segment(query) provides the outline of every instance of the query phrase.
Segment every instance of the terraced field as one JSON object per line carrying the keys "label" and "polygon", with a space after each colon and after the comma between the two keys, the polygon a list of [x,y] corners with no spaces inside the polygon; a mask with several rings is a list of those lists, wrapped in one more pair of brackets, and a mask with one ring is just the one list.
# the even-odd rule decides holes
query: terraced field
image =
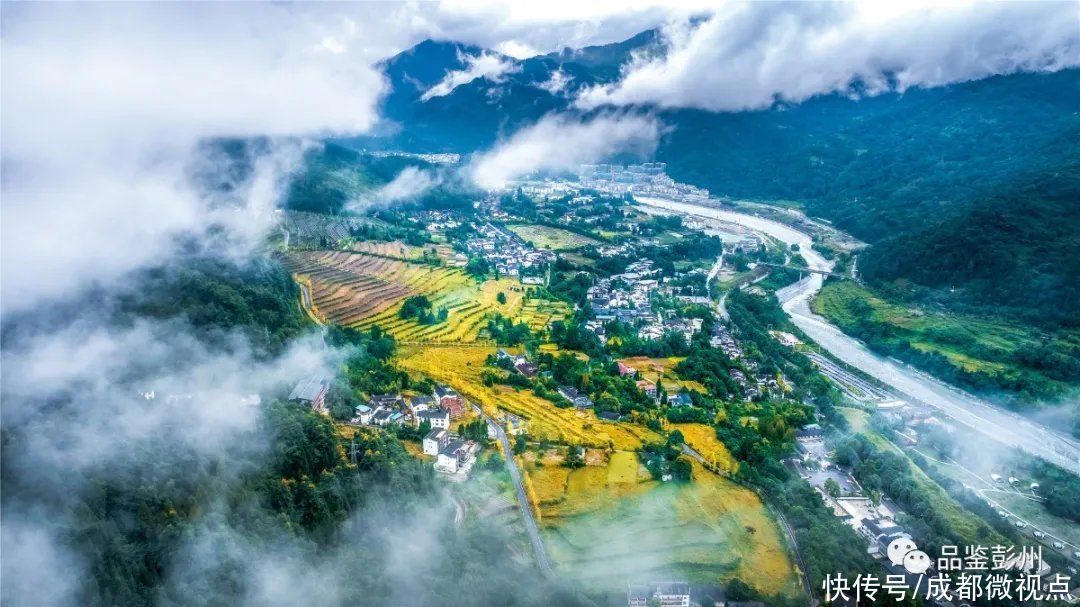
{"label": "terraced field", "polygon": [[[390,243],[367,243],[371,251],[298,251],[289,254],[285,261],[298,282],[306,286],[311,294],[311,311],[321,320],[361,329],[377,325],[402,342],[437,343],[446,344],[476,342],[490,317],[496,313],[524,321],[534,329],[540,329],[550,321],[565,317],[568,311],[565,304],[524,298],[522,286],[515,280],[506,278],[479,282],[460,269],[428,265],[388,257],[416,254],[405,245]],[[428,296],[435,310],[444,308],[448,311],[447,321],[423,325],[414,319],[404,320],[396,314],[404,298],[420,294]],[[498,303],[498,293],[504,293],[506,303]]]}
{"label": "terraced field", "polygon": [[549,553],[561,573],[575,578],[591,589],[615,592],[636,579],[684,578],[699,584],[719,584],[738,577],[768,595],[783,594],[793,597],[800,588],[777,526],[753,492],[708,472],[695,462],[693,484],[659,483],[640,470],[634,453],[615,452],[605,465],[568,470],[546,461],[544,466],[526,465],[526,471],[540,501],[541,523]]}
{"label": "terraced field", "polygon": [[480,377],[487,355],[494,352],[494,347],[441,347],[435,352],[431,347],[406,345],[400,348],[397,361],[402,368],[424,374],[438,381],[448,383],[472,401],[479,404],[491,415],[497,415],[500,410],[511,412],[528,420],[528,431],[532,438],[546,438],[556,443],[631,451],[637,450],[644,442],[659,441],[660,436],[641,425],[601,421],[592,410],[562,409],[526,390],[519,391],[505,386],[485,386]]}
{"label": "terraced field", "polygon": [[431,244],[421,247],[406,244],[400,241],[385,242],[367,241],[352,243],[350,250],[362,253],[369,253],[378,256],[392,257],[406,260],[423,261],[425,251],[433,251],[440,259],[447,260],[453,256],[453,250],[446,244]]}

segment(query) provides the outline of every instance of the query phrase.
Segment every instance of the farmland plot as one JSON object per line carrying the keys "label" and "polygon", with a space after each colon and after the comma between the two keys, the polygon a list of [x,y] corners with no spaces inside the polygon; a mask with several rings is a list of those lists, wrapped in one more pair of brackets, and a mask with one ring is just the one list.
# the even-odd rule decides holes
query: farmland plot
{"label": "farmland plot", "polygon": [[627,452],[615,452],[605,466],[590,466],[570,471],[564,468],[557,470],[548,462],[544,467],[526,466],[526,472],[543,490],[540,506],[541,522],[549,554],[562,574],[576,578],[591,590],[617,592],[633,580],[682,578],[699,584],[722,584],[734,578],[742,579],[766,595],[782,594],[792,596],[799,592],[799,584],[778,528],[755,493],[706,471],[694,462],[694,483],[662,483],[633,474],[637,456]]}
{"label": "farmland plot", "polygon": [[[480,282],[460,269],[444,267],[409,261],[399,256],[423,255],[421,250],[396,243],[366,243],[367,251],[295,251],[287,256],[286,263],[295,277],[310,293],[311,312],[322,321],[363,329],[377,325],[401,342],[444,343],[475,342],[480,339],[489,319],[496,313],[525,322],[535,330],[565,316],[569,309],[560,302],[525,301],[522,287],[515,280],[506,278]],[[433,310],[446,309],[446,321],[424,324],[415,319],[402,319],[397,314],[403,301],[412,295],[424,295],[431,301]]]}

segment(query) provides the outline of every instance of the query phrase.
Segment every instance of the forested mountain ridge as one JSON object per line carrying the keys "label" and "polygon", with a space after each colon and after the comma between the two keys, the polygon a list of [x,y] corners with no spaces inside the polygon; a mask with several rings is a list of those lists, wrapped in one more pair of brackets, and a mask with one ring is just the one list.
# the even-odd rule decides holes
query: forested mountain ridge
{"label": "forested mountain ridge", "polygon": [[[766,110],[730,113],[650,108],[668,127],[655,153],[675,179],[708,188],[720,197],[793,201],[875,246],[864,255],[863,274],[873,282],[902,281],[942,291],[937,300],[978,312],[1006,306],[1041,323],[1079,325],[1075,307],[1062,303],[1080,281],[1073,260],[1080,256],[1077,240],[1060,227],[1074,220],[1080,197],[1077,142],[1080,138],[1080,69],[1046,73],[1021,73],[940,87],[853,98],[840,95],[821,96],[796,105],[778,103]],[[503,57],[512,66],[497,79],[478,78],[443,96],[423,101],[419,90],[386,99],[386,114],[399,122],[402,132],[380,144],[422,151],[450,150],[466,153],[482,149],[550,112],[574,111],[571,100],[582,87],[618,79],[620,67],[636,53],[663,53],[658,35],[652,30],[622,43],[540,56],[521,61]],[[392,85],[397,88],[411,56],[407,51],[385,63]],[[560,90],[543,86],[558,72],[566,82]],[[969,236],[951,240],[942,230],[962,227]],[[444,70],[461,69],[458,53]],[[1025,293],[1040,293],[1032,302]]]}

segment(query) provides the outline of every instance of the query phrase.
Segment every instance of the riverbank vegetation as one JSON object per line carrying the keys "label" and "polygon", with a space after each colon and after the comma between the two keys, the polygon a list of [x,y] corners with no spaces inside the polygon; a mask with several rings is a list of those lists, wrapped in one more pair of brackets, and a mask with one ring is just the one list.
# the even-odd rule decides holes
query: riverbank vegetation
{"label": "riverbank vegetation", "polygon": [[1047,416],[1061,427],[1080,434],[1080,412],[1074,408],[1053,406],[1075,394],[1080,380],[1080,329],[1047,329],[1000,318],[952,312],[934,306],[908,303],[883,290],[872,290],[849,281],[829,280],[812,305],[812,309],[849,334],[859,338],[880,353],[903,360],[940,378],[1019,411]]}

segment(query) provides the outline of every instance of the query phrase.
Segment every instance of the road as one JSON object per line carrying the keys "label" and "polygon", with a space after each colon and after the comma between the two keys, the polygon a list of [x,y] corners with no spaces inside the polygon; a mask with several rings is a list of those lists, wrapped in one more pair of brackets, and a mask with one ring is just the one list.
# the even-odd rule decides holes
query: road
{"label": "road", "polygon": [[554,573],[529,500],[524,488],[520,469],[519,469],[509,441],[504,429],[481,410],[474,407],[494,430],[497,439],[502,447],[509,475],[516,489],[518,500],[526,530],[534,549],[537,562],[543,572],[549,576]]}
{"label": "road", "polygon": [[[936,458],[917,450],[921,456],[942,466],[954,467],[964,472],[969,476],[978,480],[985,487],[971,487],[965,483],[966,487],[972,489],[992,507],[999,512],[1005,512],[1009,520],[1021,521],[1024,525],[1024,532],[1031,533],[1037,531],[1043,534],[1042,542],[1053,549],[1053,542],[1058,542],[1067,547],[1069,551],[1080,551],[1080,547],[1062,537],[1057,536],[1050,530],[1014,512],[988,494],[1007,494],[1017,496],[1034,501],[1042,501],[1038,498],[1020,491],[1010,485],[994,482],[965,467],[952,458],[946,457],[947,461]],[[1069,553],[1068,557],[1076,560],[1077,556]]]}
{"label": "road", "polygon": [[[707,276],[706,281],[706,289],[709,300],[713,299],[712,285],[713,281],[722,269],[723,265],[723,253],[718,256],[717,260]],[[729,318],[725,304],[727,295],[725,292],[717,301],[716,309],[720,316],[725,320]]]}
{"label": "road", "polygon": [[[777,296],[793,323],[815,342],[838,359],[889,386],[910,400],[934,407],[950,417],[1004,444],[1011,446],[1080,474],[1080,443],[1063,433],[1034,421],[1004,410],[933,378],[906,365],[874,354],[862,343],[847,335],[810,310],[809,303],[824,285],[824,276],[811,272],[803,279],[778,291]],[[798,244],[800,253],[810,269],[829,272],[834,264],[812,249],[812,237],[789,226],[759,217],[716,208],[661,199],[641,197],[637,199],[639,203],[679,213],[734,223],[762,232],[789,244]]]}

